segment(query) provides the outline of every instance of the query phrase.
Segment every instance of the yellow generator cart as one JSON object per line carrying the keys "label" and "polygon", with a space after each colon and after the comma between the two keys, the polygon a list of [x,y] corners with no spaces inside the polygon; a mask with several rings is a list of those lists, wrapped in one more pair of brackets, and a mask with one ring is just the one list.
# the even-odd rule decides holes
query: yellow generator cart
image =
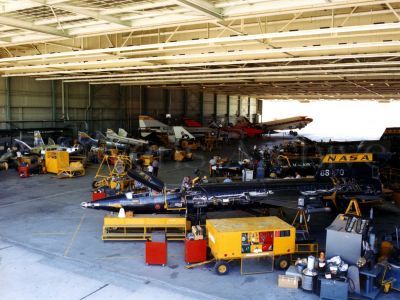
{"label": "yellow generator cart", "polygon": [[60,170],[69,167],[69,153],[66,151],[62,151],[56,150],[54,151],[46,151],[45,156],[45,162],[46,170],[49,174],[50,173],[58,174]]}
{"label": "yellow generator cart", "polygon": [[193,160],[193,154],[192,152],[188,152],[185,150],[180,150],[176,149],[174,152],[174,160],[176,161],[180,161],[180,162],[189,160]]}
{"label": "yellow generator cart", "polygon": [[296,247],[295,243],[296,235],[296,231],[294,227],[275,216],[269,217],[254,217],[242,218],[220,219],[211,219],[206,221],[206,227],[208,238],[208,243],[213,257],[216,262],[214,269],[218,275],[224,275],[229,273],[229,262],[236,260],[241,260],[241,274],[250,274],[272,272],[275,266],[281,269],[286,269],[290,263],[290,255],[295,253]]}
{"label": "yellow generator cart", "polygon": [[200,143],[198,141],[192,140],[183,139],[182,141],[181,139],[181,147],[186,150],[187,149],[193,150],[197,150],[200,146]]}
{"label": "yellow generator cart", "polygon": [[58,178],[70,178],[84,176],[85,174],[85,169],[82,163],[78,161],[74,162],[71,162],[69,166],[64,168],[61,168],[57,174]]}

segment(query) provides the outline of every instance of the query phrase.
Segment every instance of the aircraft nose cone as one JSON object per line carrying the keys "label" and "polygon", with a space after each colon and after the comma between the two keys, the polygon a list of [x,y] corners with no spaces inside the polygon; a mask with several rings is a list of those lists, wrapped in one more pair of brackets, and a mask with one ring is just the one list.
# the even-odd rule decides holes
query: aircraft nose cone
{"label": "aircraft nose cone", "polygon": [[83,208],[87,208],[91,206],[90,203],[86,202],[81,202],[81,207]]}

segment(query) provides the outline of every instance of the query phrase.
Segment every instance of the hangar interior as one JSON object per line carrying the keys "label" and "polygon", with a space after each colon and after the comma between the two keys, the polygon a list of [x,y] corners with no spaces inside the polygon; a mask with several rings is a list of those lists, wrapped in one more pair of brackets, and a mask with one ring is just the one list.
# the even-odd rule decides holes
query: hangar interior
{"label": "hangar interior", "polygon": [[[34,131],[41,130],[47,138],[54,129],[72,129],[72,141],[83,131],[99,142],[103,139],[94,136],[96,132],[125,128],[129,137],[104,138],[104,151],[110,145],[136,143],[147,136],[140,134],[139,115],[181,127],[183,118],[194,120],[203,128],[215,121],[218,134],[225,131],[227,137],[239,133],[240,139],[207,145],[207,138],[199,142],[200,152],[174,149],[177,143],[168,145],[186,161],[168,161],[158,158],[160,169],[159,178],[169,186],[178,187],[185,176],[193,177],[193,170],[216,177],[212,159],[226,157],[227,161],[243,159],[241,151],[251,149],[255,180],[259,153],[255,149],[278,147],[288,143],[292,146],[298,142],[294,137],[279,134],[262,116],[263,109],[268,109],[268,101],[281,100],[301,102],[343,100],[372,100],[381,103],[392,103],[400,100],[400,1],[388,0],[142,0],[1,0],[0,6],[0,131],[2,139],[0,164],[18,161],[18,169],[22,160],[20,148],[15,159],[7,151],[15,139],[32,140]],[[59,181],[48,174],[22,179],[12,169],[0,171],[0,266],[8,279],[0,279],[0,289],[5,291],[5,299],[21,299],[30,294],[32,299],[98,299],[142,297],[148,298],[164,292],[165,298],[222,298],[239,299],[251,294],[254,299],[265,298],[268,288],[274,297],[315,299],[320,291],[309,294],[277,287],[278,272],[261,275],[240,276],[241,265],[233,267],[230,275],[212,282],[211,268],[184,269],[182,245],[173,241],[168,247],[173,254],[165,268],[152,269],[143,263],[144,242],[103,242],[100,237],[104,214],[79,207],[81,202],[88,203],[93,194],[93,178],[97,178],[99,160],[85,169],[81,177]],[[349,144],[324,145],[302,140],[327,154],[338,152],[356,163],[380,162],[389,153],[391,166],[380,167],[392,192],[377,209],[376,227],[381,237],[399,226],[400,200],[399,128],[387,129],[381,140],[367,143],[371,147]],[[333,220],[314,215],[315,229],[310,229],[325,251],[326,229]],[[251,215],[228,211],[216,213],[211,219]],[[42,275],[26,286],[16,283],[37,272]],[[301,120],[283,130],[301,129],[313,119]],[[178,195],[188,201],[191,191],[197,192],[195,184]],[[217,180],[232,179],[229,164]],[[253,190],[237,192],[244,195],[238,202],[247,202]],[[362,190],[363,200],[372,198],[370,186]],[[379,299],[396,299],[396,293],[381,294]],[[243,165],[240,161],[239,179],[245,181]],[[29,272],[23,273],[25,260],[12,264],[25,256]],[[242,116],[247,120],[245,127],[236,127]],[[307,177],[293,169],[289,176]],[[87,286],[71,290],[83,281],[89,282]],[[73,177],[70,164],[63,170]],[[325,182],[316,182],[315,187],[321,188]],[[41,144],[42,156],[48,150]],[[114,204],[114,208],[124,208],[120,203]],[[52,276],[59,282],[48,283]],[[296,216],[296,209],[289,214],[292,218]],[[298,115],[288,111],[288,118]],[[381,280],[379,291],[386,287]],[[392,283],[388,290],[399,288]],[[395,238],[390,243],[396,249]],[[305,151],[301,153],[304,165]]]}

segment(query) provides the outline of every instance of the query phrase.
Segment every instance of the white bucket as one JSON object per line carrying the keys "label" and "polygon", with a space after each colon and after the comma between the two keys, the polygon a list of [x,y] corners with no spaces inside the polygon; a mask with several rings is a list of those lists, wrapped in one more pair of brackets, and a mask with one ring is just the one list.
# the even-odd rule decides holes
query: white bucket
{"label": "white bucket", "polygon": [[315,264],[315,257],[313,256],[308,256],[307,267],[307,269],[312,270],[314,270]]}

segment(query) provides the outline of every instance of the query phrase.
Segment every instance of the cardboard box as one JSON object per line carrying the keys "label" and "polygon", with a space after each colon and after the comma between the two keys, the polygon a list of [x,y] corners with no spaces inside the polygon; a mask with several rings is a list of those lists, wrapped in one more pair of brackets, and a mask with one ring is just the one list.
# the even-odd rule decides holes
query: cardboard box
{"label": "cardboard box", "polygon": [[279,274],[278,281],[278,286],[282,288],[292,288],[297,289],[299,284],[298,285],[299,280],[298,278],[294,276],[280,275]]}
{"label": "cardboard box", "polygon": [[192,226],[192,232],[195,238],[195,240],[203,240],[204,238],[203,233],[203,229],[198,225],[196,226]]}
{"label": "cardboard box", "polygon": [[134,217],[134,215],[133,211],[126,211],[125,216],[128,217]]}

